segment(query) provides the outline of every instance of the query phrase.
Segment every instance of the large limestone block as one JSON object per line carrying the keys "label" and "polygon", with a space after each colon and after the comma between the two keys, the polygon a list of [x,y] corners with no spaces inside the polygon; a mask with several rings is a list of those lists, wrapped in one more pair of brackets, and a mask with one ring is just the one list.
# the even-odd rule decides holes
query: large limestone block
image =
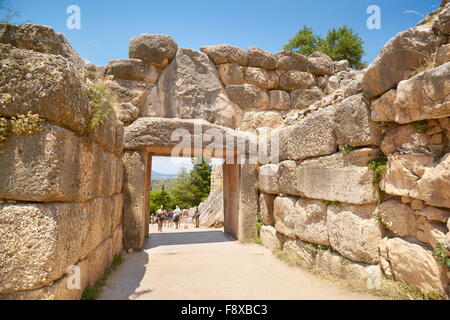
{"label": "large limestone block", "polygon": [[223,191],[220,189],[216,189],[211,191],[206,200],[199,205],[198,208],[200,215],[200,225],[207,228],[214,227],[219,224],[223,225],[224,221],[224,206]]}
{"label": "large limestone block", "polygon": [[371,103],[371,117],[373,121],[380,122],[388,122],[395,121],[397,110],[396,111],[395,101],[397,93],[397,89],[392,89],[387,92],[377,99],[373,100]]}
{"label": "large limestone block", "polygon": [[385,45],[380,54],[370,66],[364,76],[364,93],[369,98],[373,98],[382,94],[395,87],[398,83],[406,78],[408,74],[425,62],[427,55],[431,54],[434,50],[436,45],[436,37],[433,32],[431,27],[422,26],[418,26],[398,34]]}
{"label": "large limestone block", "polygon": [[436,64],[439,65],[446,64],[444,63],[450,62],[450,44],[446,44],[448,45],[443,45],[437,49],[436,54]]}
{"label": "large limestone block", "polygon": [[70,274],[69,274],[47,286],[38,289],[26,291],[21,291],[13,293],[7,294],[0,294],[0,300],[79,300],[82,295],[83,284],[79,290],[70,286],[73,284],[73,279]]}
{"label": "large limestone block", "polygon": [[277,59],[277,69],[280,70],[287,71],[291,70],[306,71],[308,70],[308,58],[303,55],[288,50],[284,50],[275,54],[275,58]]}
{"label": "large limestone block", "polygon": [[298,264],[303,268],[312,269],[314,265],[316,253],[311,247],[311,245],[301,240],[296,240],[290,239],[285,241],[283,247],[283,252],[288,255],[291,259],[295,259]]}
{"label": "large limestone block", "polygon": [[291,126],[281,128],[279,132],[280,144],[280,156],[281,160],[302,160],[311,157],[315,157],[334,153],[337,149],[336,139],[334,133],[334,108],[329,107],[317,111],[309,115],[302,121]]}
{"label": "large limestone block", "polygon": [[333,75],[335,71],[334,68],[334,63],[331,58],[323,54],[317,52],[308,57],[308,72],[318,76],[331,75]]}
{"label": "large limestone block", "polygon": [[438,244],[442,244],[446,245],[447,239],[446,235],[449,231],[449,230],[444,223],[432,221],[428,221],[425,217],[420,217],[419,220],[418,226],[417,239],[423,242],[428,244],[436,250]]}
{"label": "large limestone block", "polygon": [[279,163],[278,174],[278,184],[280,193],[291,195],[302,196],[303,194],[297,190],[297,186],[298,176],[297,163],[291,160],[287,160]]}
{"label": "large limestone block", "polygon": [[382,239],[382,231],[379,223],[374,215],[375,205],[343,205],[339,206],[329,206],[327,214],[327,222],[329,238],[332,248],[348,259],[358,262],[365,262],[371,264],[378,264],[379,260],[378,247]]}
{"label": "large limestone block", "polygon": [[343,145],[347,144],[355,147],[369,145],[378,145],[380,141],[380,133],[376,126],[371,123],[370,118],[370,110],[362,94],[353,96],[347,98],[336,106],[335,121],[335,130],[337,138],[337,142],[339,145]]}
{"label": "large limestone block", "polygon": [[79,137],[71,131],[49,124],[44,124],[42,131],[29,135],[14,135],[8,138],[3,145],[0,160],[2,164],[0,168],[0,198],[12,199],[26,201],[52,202],[61,201],[83,201],[101,196],[111,196],[121,190],[121,179],[122,170],[119,158],[113,154],[104,150],[97,144],[88,139]]}
{"label": "large limestone block", "polygon": [[[182,154],[186,156],[198,157],[194,153],[195,149],[204,149],[211,145],[212,142],[218,144],[216,151],[221,151],[223,146],[225,151],[234,153],[238,147],[238,143],[243,143],[242,149],[249,150],[256,150],[256,139],[255,135],[249,132],[239,131],[218,125],[210,123],[204,120],[193,120],[158,118],[140,118],[131,125],[126,128],[124,137],[125,149],[138,149],[142,150],[149,147],[155,148],[159,154],[172,155],[173,148],[182,146],[189,150]],[[231,144],[222,144],[226,137]],[[177,156],[181,154],[175,152]]]}
{"label": "large limestone block", "polygon": [[106,150],[120,156],[123,151],[123,142],[124,128],[123,123],[117,120],[115,112],[110,112],[106,119],[94,129],[88,132],[88,137],[96,142]]}
{"label": "large limestone block", "polygon": [[30,24],[26,24],[21,26],[8,24],[2,24],[0,27],[0,43],[9,44],[15,47],[23,49],[31,50],[42,53],[62,56],[69,61],[74,64],[75,67],[80,69],[84,67],[85,63],[69,43],[64,35],[56,32],[50,27],[42,25]]}
{"label": "large limestone block", "polygon": [[381,144],[381,149],[385,155],[390,155],[396,153],[418,152],[423,153],[426,151],[430,140],[430,137],[424,133],[419,132],[411,125],[403,125],[391,129],[386,133]]}
{"label": "large limestone block", "polygon": [[287,91],[291,91],[299,89],[308,89],[316,85],[316,81],[311,73],[293,70],[283,73],[280,78],[280,89]]}
{"label": "large limestone block", "polygon": [[84,242],[88,234],[92,212],[83,209],[83,205],[76,203],[56,203],[46,204],[31,203],[27,204],[0,204],[0,270],[0,292],[5,293],[23,290],[36,289],[49,284],[63,276],[69,266],[77,262],[83,249]]}
{"label": "large limestone block", "polygon": [[118,226],[122,224],[123,214],[123,209],[124,205],[123,204],[124,202],[122,193],[119,193],[112,197],[113,203],[112,213],[111,220],[111,230],[113,230]]}
{"label": "large limestone block", "polygon": [[445,35],[450,35],[450,5],[448,5],[444,7],[443,3],[440,5],[444,8],[442,10],[437,17],[433,24],[433,30],[434,30]]}
{"label": "large limestone block", "polygon": [[108,238],[98,246],[95,249],[87,259],[83,260],[81,269],[86,271],[82,277],[82,281],[85,281],[89,285],[93,286],[98,279],[102,276],[106,268],[111,264],[113,256],[113,242],[112,238]]}
{"label": "large limestone block", "polygon": [[450,208],[450,154],[446,154],[435,167],[427,168],[421,179],[417,183],[417,188],[413,191],[412,196],[422,200],[433,206]]}
{"label": "large limestone block", "polygon": [[360,283],[365,281],[366,286],[370,289],[370,285],[375,286],[378,276],[381,276],[381,270],[380,266],[363,263],[355,263],[348,260],[335,252],[328,250],[323,250],[318,252],[315,259],[315,269],[326,275],[331,275],[337,278],[349,280],[353,282]]}
{"label": "large limestone block", "polygon": [[121,225],[120,225],[114,230],[113,230],[111,238],[112,238],[112,252],[113,258],[115,255],[119,255],[122,253],[123,247],[123,229]]}
{"label": "large limestone block", "polygon": [[295,225],[295,235],[300,239],[312,243],[328,246],[330,245],[327,226],[327,208],[323,201],[303,198],[299,198],[295,204],[296,218],[294,225]]}
{"label": "large limestone block", "polygon": [[429,206],[427,206],[421,210],[415,212],[420,216],[424,216],[427,220],[434,221],[439,221],[443,223],[446,223],[450,218],[450,210],[446,209]]}
{"label": "large limestone block", "polygon": [[260,215],[262,222],[266,225],[268,225],[272,226],[275,224],[274,213],[274,201],[277,195],[261,192],[259,198],[259,205]]}
{"label": "large limestone block", "polygon": [[395,121],[399,123],[408,123],[419,120],[441,118],[450,116],[450,103],[449,99],[450,91],[450,62],[431,70],[423,72],[408,80],[402,81],[398,84],[395,103],[396,109]]}
{"label": "large limestone block", "polygon": [[272,109],[280,111],[288,110],[290,107],[290,98],[289,93],[286,92],[281,90],[271,90],[270,92],[269,90],[270,109]]}
{"label": "large limestone block", "polygon": [[257,86],[263,89],[274,89],[278,88],[279,84],[279,77],[276,71],[268,71],[264,69],[251,67],[246,67],[244,75],[245,81],[250,84]]}
{"label": "large limestone block", "polygon": [[415,198],[412,191],[416,188],[417,182],[424,174],[426,167],[432,167],[434,160],[432,156],[419,153],[411,153],[413,154],[397,155],[393,155],[388,158],[388,167],[387,172],[382,179],[380,183],[380,188],[388,194]]}
{"label": "large limestone block", "polygon": [[83,210],[87,211],[87,214],[90,215],[89,231],[83,246],[81,257],[83,259],[90,255],[94,249],[104,241],[111,236],[112,220],[114,213],[114,200],[111,198],[97,198],[88,202],[83,206]]}
{"label": "large limestone block", "polygon": [[116,78],[127,80],[133,80],[144,81],[153,83],[157,82],[162,70],[149,63],[143,61],[138,59],[120,59],[116,60],[111,60],[108,65],[106,69],[106,74],[112,75]]}
{"label": "large limestone block", "polygon": [[277,65],[277,61],[274,55],[268,52],[256,47],[251,47],[247,50],[248,62],[248,66],[270,70],[275,70]]}
{"label": "large limestone block", "polygon": [[147,156],[144,152],[135,150],[126,150],[122,158],[124,165],[124,187],[123,191],[124,199],[123,228],[124,242],[123,244],[125,249],[142,249],[146,235],[145,232],[146,228],[145,224],[148,211],[147,207],[148,205],[145,200],[146,184],[146,177]]}
{"label": "large limestone block", "polygon": [[174,59],[166,68],[159,78],[157,89],[150,94],[147,110],[140,116],[156,116],[169,118],[196,119],[203,119],[213,123],[235,128],[242,116],[241,110],[229,100],[225,91],[220,81],[216,70],[206,54],[189,49],[179,49]]}
{"label": "large limestone block", "polygon": [[282,115],[280,113],[272,111],[264,111],[260,112],[256,111],[249,111],[245,112],[243,118],[240,129],[245,130],[253,131],[259,128],[270,128],[274,129],[279,127],[282,125],[283,119]]}
{"label": "large limestone block", "polygon": [[295,227],[296,219],[297,215],[295,206],[297,198],[289,196],[285,196],[283,197],[277,197],[274,202],[274,208],[275,228],[278,232],[288,237],[292,238],[296,237],[295,231]]}
{"label": "large limestone block", "polygon": [[131,38],[129,46],[129,57],[132,59],[140,59],[151,63],[158,67],[163,67],[167,65],[175,55],[177,53],[178,47],[174,40],[169,35],[153,34],[141,34]]}
{"label": "large limestone block", "polygon": [[358,149],[346,155],[339,153],[329,156],[306,160],[298,165],[298,179],[297,190],[303,193],[306,197],[331,201],[339,201],[348,203],[361,204],[376,203],[379,198],[378,193],[372,182],[373,175],[367,166],[367,162],[377,157],[378,150],[374,149]]}
{"label": "large limestone block", "polygon": [[402,281],[414,286],[426,292],[432,292],[445,293],[445,289],[447,285],[447,278],[443,266],[433,258],[432,251],[421,245],[404,240],[400,238],[385,239],[387,252],[392,273],[395,280]]}
{"label": "large limestone block", "polygon": [[0,44],[0,116],[10,117],[29,112],[38,113],[40,117],[81,134],[85,132],[91,113],[86,95],[74,67],[67,63],[66,59],[60,56],[40,53],[22,49],[18,49],[6,44]]}
{"label": "large limestone block", "polygon": [[213,60],[214,64],[218,65],[228,63],[234,63],[238,64],[242,66],[246,66],[248,62],[248,58],[245,51],[237,47],[226,44],[221,45],[214,45],[202,47],[201,46],[200,50],[209,56]]}
{"label": "large limestone block", "polygon": [[279,194],[278,176],[279,164],[267,164],[259,167],[258,176],[258,181],[261,191],[271,194]]}
{"label": "large limestone block", "polygon": [[279,249],[283,248],[280,240],[274,227],[270,226],[262,226],[260,232],[260,237],[264,246],[270,250]]}
{"label": "large limestone block", "polygon": [[321,100],[324,94],[323,93],[318,87],[313,87],[309,89],[300,89],[290,92],[292,110],[293,109],[302,110],[307,108],[313,104]]}
{"label": "large limestone block", "polygon": [[239,85],[244,83],[244,68],[239,65],[236,63],[224,63],[226,64],[221,64],[216,66],[219,76],[219,77],[221,81],[224,86],[229,85]]}
{"label": "large limestone block", "polygon": [[242,85],[229,85],[225,87],[226,92],[230,100],[242,109],[246,110],[250,109],[259,110],[264,110],[268,109],[269,105],[269,98],[266,91],[255,86],[250,84],[246,84]]}
{"label": "large limestone block", "polygon": [[404,204],[398,200],[392,199],[387,201],[386,201],[379,205],[376,212],[381,219],[382,223],[390,230],[394,232],[397,236],[404,237],[415,237],[417,232],[417,225],[418,221],[416,216],[414,212],[408,204]]}

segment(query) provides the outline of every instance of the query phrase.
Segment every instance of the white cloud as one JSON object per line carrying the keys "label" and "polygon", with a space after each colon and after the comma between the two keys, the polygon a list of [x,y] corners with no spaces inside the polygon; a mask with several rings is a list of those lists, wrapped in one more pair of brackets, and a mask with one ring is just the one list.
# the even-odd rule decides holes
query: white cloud
{"label": "white cloud", "polygon": [[424,17],[424,14],[419,13],[418,11],[412,10],[406,10],[402,13],[411,14],[417,15],[423,17]]}

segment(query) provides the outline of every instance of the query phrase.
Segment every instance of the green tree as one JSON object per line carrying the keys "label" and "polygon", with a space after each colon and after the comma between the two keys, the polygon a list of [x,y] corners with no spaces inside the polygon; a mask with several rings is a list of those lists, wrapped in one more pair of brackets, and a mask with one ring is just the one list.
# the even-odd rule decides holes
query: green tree
{"label": "green tree", "polygon": [[171,192],[174,198],[175,203],[181,208],[188,208],[196,206],[196,201],[195,196],[191,187],[190,173],[188,172],[186,168],[181,168],[179,172],[174,186]]}
{"label": "green tree", "polygon": [[211,182],[211,172],[212,168],[211,163],[211,159],[207,158],[203,158],[201,159],[192,159],[193,167],[190,173],[190,179],[192,191],[195,197],[198,204],[203,201],[207,198],[210,192]]}
{"label": "green tree", "polygon": [[337,29],[333,29],[329,30],[324,40],[320,35],[314,33],[312,29],[306,26],[302,29],[285,45],[284,49],[293,51],[305,55],[309,55],[315,51],[319,51],[324,53],[331,57],[335,61],[343,60],[344,59],[349,61],[350,67],[357,69],[363,69],[368,65],[364,62],[362,62],[362,57],[364,54],[364,43],[360,36],[347,26],[344,26]]}

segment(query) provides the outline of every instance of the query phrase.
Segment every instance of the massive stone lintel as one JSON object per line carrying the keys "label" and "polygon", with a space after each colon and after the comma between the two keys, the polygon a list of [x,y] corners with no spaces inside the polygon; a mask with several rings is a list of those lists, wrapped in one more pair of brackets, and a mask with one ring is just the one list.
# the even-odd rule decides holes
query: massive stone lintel
{"label": "massive stone lintel", "polygon": [[[191,120],[171,118],[140,118],[125,129],[125,149],[133,149],[144,150],[151,153],[168,156],[172,155],[173,148],[186,146],[185,150],[180,149],[180,153],[175,155],[189,157],[200,155],[211,150],[211,156],[222,158],[226,156],[232,156],[247,153],[251,150],[256,150],[256,136],[250,133],[238,131],[202,120]],[[242,147],[240,150],[237,144],[242,143]]]}

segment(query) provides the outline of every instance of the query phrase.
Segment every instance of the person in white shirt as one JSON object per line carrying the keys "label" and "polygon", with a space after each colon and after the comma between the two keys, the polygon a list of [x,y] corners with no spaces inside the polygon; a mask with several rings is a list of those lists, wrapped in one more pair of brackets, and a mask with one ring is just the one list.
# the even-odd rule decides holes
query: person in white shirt
{"label": "person in white shirt", "polygon": [[182,213],[179,207],[177,205],[176,208],[173,213],[173,221],[175,222],[176,228],[177,229],[179,229],[179,225],[180,217]]}

